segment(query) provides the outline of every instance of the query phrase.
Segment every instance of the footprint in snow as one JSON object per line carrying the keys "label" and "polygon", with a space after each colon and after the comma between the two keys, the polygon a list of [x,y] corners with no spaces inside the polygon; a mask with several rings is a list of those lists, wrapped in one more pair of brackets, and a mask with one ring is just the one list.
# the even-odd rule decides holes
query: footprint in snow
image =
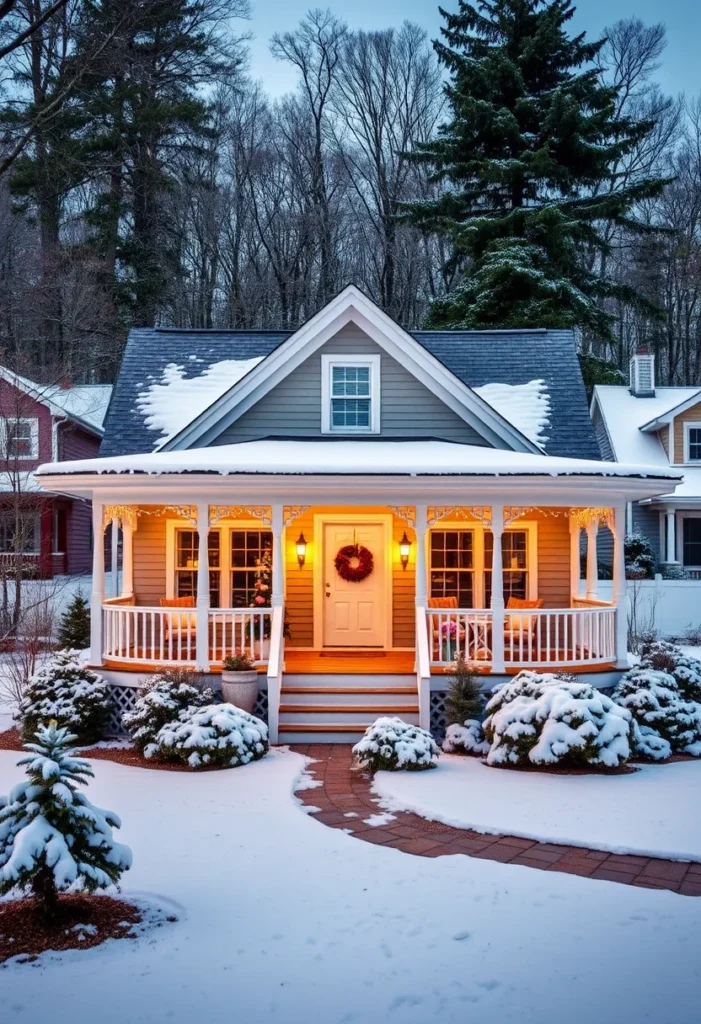
{"label": "footprint in snow", "polygon": [[453,940],[458,941],[462,941],[470,938],[472,934],[468,931],[465,931],[456,933],[452,936]]}

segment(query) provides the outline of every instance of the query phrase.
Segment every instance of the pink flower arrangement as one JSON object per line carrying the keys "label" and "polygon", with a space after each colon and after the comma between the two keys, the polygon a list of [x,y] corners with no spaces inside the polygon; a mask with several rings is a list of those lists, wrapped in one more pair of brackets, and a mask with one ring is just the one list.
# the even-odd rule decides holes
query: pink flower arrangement
{"label": "pink flower arrangement", "polygon": [[442,624],[441,629],[441,633],[444,639],[454,640],[463,639],[465,635],[464,628],[460,627],[456,620],[452,619]]}

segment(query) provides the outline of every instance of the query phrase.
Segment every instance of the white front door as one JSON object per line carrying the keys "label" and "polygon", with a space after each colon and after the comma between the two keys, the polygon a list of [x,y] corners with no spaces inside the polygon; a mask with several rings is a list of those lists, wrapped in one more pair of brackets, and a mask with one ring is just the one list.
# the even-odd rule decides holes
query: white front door
{"label": "white front door", "polygon": [[[386,544],[385,525],[381,523],[335,523],[325,522],[323,526],[324,568],[322,599],[323,603],[323,646],[328,647],[384,647],[387,630],[387,598],[386,589],[387,581],[385,560]],[[350,582],[339,576],[334,563],[340,548],[356,543],[369,549],[373,556],[374,568],[372,573],[362,581]]]}

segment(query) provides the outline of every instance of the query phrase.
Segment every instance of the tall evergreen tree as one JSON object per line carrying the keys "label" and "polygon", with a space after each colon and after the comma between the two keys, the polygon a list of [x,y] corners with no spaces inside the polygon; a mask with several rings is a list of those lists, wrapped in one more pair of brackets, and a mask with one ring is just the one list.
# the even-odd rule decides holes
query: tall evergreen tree
{"label": "tall evergreen tree", "polygon": [[632,212],[639,201],[657,195],[666,182],[653,178],[629,184],[617,178],[614,168],[655,127],[652,122],[616,115],[616,88],[603,85],[592,62],[605,41],[587,42],[583,33],[572,38],[566,29],[576,9],[569,0],[459,0],[459,13],[441,12],[447,24],[441,31],[445,41],[433,44],[451,77],[446,89],[452,115],[433,141],[419,146],[413,158],[430,166],[434,181],[446,186],[437,198],[407,204],[406,218],[424,230],[449,237],[453,247],[449,270],[459,271],[457,288],[431,307],[430,327],[582,327],[608,338],[611,323],[601,301],[611,296],[633,303],[637,298],[633,290],[600,277],[582,257],[584,252],[602,254],[607,250],[601,227],[610,222],[645,231]]}

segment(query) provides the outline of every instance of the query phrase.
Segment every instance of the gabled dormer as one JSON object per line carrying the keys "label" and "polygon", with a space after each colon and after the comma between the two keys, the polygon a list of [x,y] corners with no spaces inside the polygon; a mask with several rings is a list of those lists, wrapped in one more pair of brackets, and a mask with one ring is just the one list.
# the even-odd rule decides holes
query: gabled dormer
{"label": "gabled dormer", "polygon": [[645,423],[639,428],[643,433],[654,434],[658,437],[671,465],[701,467],[701,389],[695,390],[689,395],[689,389],[681,389],[687,394],[682,400],[674,404],[665,412]]}

